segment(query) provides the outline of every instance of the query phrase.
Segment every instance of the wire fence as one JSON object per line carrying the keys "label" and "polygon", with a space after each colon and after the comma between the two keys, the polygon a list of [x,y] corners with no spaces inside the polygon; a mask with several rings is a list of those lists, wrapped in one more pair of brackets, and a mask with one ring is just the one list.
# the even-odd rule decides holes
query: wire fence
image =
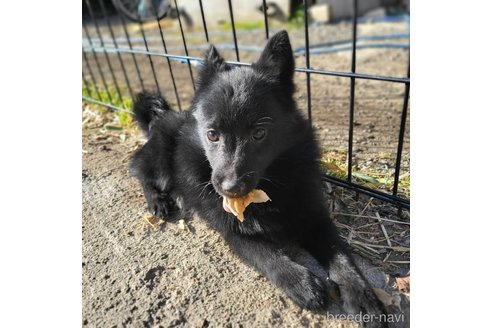
{"label": "wire fence", "polygon": [[[345,110],[347,115],[346,149],[347,174],[342,177],[328,173],[323,177],[326,181],[393,204],[399,208],[410,208],[409,195],[401,195],[399,191],[404,148],[408,148],[408,123],[410,80],[409,43],[387,43],[390,39],[409,39],[408,33],[396,33],[380,35],[357,35],[361,19],[358,15],[358,0],[353,0],[353,17],[347,25],[350,29],[344,33],[350,37],[335,40],[310,43],[310,31],[317,28],[309,22],[308,5],[303,5],[303,24],[297,26],[304,45],[293,49],[297,58],[304,57],[304,66],[294,68],[298,75],[303,75],[300,99],[310,122],[314,122],[324,108],[318,109],[313,104],[313,78],[319,76],[334,77],[349,81],[347,98],[348,104]],[[113,110],[131,113],[131,100],[141,90],[152,90],[164,95],[181,111],[190,104],[195,90],[195,76],[202,61],[200,54],[207,47],[206,43],[212,42],[225,53],[230,52],[233,60],[226,61],[233,66],[250,66],[255,54],[261,50],[262,46],[241,45],[238,39],[252,32],[245,30],[239,36],[234,17],[234,1],[223,1],[229,12],[229,20],[223,28],[211,30],[207,23],[211,13],[200,0],[196,0],[201,20],[195,20],[193,29],[189,29],[190,17],[180,6],[177,0],[170,2],[166,0],[132,1],[150,6],[145,13],[141,10],[135,10],[136,18],[123,13],[121,8],[123,1],[113,0],[114,6],[102,0],[92,1],[84,0],[83,39],[82,49],[83,61],[82,77],[84,89],[83,100],[107,107]],[[398,116],[399,125],[390,135],[396,142],[390,143],[391,153],[392,180],[390,188],[384,190],[373,185],[361,183],[354,171],[354,130],[357,126],[356,116],[358,111],[357,102],[358,80],[382,82],[403,87],[400,109],[390,115]],[[405,77],[357,72],[358,48],[386,48],[405,49]],[[350,67],[346,70],[314,68],[311,59],[316,55],[350,50]],[[266,1],[262,0],[259,7],[262,15],[262,41],[268,40],[274,29]],[[220,43],[227,36],[233,40],[233,44]],[[162,11],[167,11],[167,18],[162,20]],[[325,119],[319,129],[329,124]],[[404,155],[409,158],[408,149]],[[408,174],[410,168],[404,167]],[[385,84],[385,88],[392,89]]]}

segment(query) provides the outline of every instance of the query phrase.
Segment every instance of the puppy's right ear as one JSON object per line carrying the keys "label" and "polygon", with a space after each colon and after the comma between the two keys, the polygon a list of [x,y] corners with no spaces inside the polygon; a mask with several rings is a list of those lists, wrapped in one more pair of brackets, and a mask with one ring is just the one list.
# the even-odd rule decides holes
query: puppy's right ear
{"label": "puppy's right ear", "polygon": [[284,30],[273,35],[266,45],[257,62],[252,64],[253,68],[267,75],[268,75],[281,82],[291,84],[293,79],[295,64],[291,44],[287,32]]}
{"label": "puppy's right ear", "polygon": [[203,66],[200,71],[199,78],[200,76],[200,84],[204,84],[214,76],[218,72],[222,71],[226,71],[230,69],[230,67],[224,60],[215,47],[212,44],[209,49],[206,51]]}

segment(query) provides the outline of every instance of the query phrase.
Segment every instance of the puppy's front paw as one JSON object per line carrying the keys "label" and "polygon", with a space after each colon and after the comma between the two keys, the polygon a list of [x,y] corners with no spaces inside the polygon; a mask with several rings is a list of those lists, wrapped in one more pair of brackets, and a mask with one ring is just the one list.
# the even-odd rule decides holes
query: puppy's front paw
{"label": "puppy's front paw", "polygon": [[169,220],[173,220],[179,216],[180,210],[173,198],[169,194],[165,193],[157,194],[156,193],[147,199],[148,203],[148,208],[150,213],[159,218],[164,218]]}
{"label": "puppy's front paw", "polygon": [[327,287],[324,282],[305,267],[298,266],[295,271],[285,275],[284,276],[281,283],[284,290],[295,303],[302,307],[310,310],[319,311],[326,309],[329,295]]}

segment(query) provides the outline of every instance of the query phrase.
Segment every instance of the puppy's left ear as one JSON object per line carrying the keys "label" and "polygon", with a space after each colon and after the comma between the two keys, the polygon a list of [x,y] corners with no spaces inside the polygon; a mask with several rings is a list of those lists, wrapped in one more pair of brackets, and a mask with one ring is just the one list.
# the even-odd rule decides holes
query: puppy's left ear
{"label": "puppy's left ear", "polygon": [[200,71],[199,76],[200,84],[203,84],[210,80],[217,72],[229,70],[230,66],[226,63],[215,47],[212,44],[209,49],[205,52],[204,57],[204,62],[203,66]]}
{"label": "puppy's left ear", "polygon": [[284,30],[277,33],[269,40],[257,62],[253,64],[253,68],[274,78],[281,82],[292,82],[295,65],[292,49],[287,32]]}

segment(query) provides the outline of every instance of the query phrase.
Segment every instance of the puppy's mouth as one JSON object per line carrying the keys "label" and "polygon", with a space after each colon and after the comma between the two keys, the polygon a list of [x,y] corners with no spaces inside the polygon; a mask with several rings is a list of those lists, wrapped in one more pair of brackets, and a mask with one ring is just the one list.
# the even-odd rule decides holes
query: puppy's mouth
{"label": "puppy's mouth", "polygon": [[227,213],[232,213],[232,211],[229,207],[226,202],[226,199],[227,198],[223,197],[223,207],[224,211],[229,212]]}
{"label": "puppy's mouth", "polygon": [[223,197],[223,208],[225,212],[228,212],[233,214],[237,217],[239,221],[243,222],[245,218],[244,213],[245,209],[252,203],[264,203],[271,200],[267,193],[260,189],[254,189],[249,193],[245,196],[240,198],[229,198]]}
{"label": "puppy's mouth", "polygon": [[252,190],[256,188],[256,185],[254,185],[254,186],[242,189],[236,192],[228,192],[219,188],[215,188],[218,194],[224,198],[241,198],[249,194]]}
{"label": "puppy's mouth", "polygon": [[223,192],[225,191],[218,192],[223,198],[223,210],[229,213],[233,213],[233,212],[227,204],[226,199],[229,198],[229,199],[234,198],[242,198],[246,196],[256,188],[254,185],[253,187],[241,190],[241,192],[237,193],[233,193]]}

